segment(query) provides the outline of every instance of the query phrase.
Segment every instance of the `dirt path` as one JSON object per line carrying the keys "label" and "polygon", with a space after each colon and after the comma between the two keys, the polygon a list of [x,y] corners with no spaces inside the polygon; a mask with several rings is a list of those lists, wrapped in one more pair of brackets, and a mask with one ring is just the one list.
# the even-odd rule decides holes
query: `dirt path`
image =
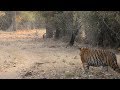
{"label": "dirt path", "polygon": [[[15,47],[8,46],[6,47],[1,47],[4,48],[0,51],[2,51],[1,54],[2,55],[4,56],[0,59],[5,61],[2,62],[1,69],[0,78],[4,79],[5,78],[9,79],[12,78],[20,78],[19,75],[19,71],[25,69],[23,68],[27,68],[30,67],[33,63],[37,61],[36,57],[37,58],[36,54],[35,56],[34,53],[27,52],[20,49],[15,48]],[[30,57],[28,56],[29,54],[30,56]]]}
{"label": "dirt path", "polygon": [[[80,79],[89,78],[87,79],[99,78],[97,79],[106,78],[110,79],[116,78],[120,78],[120,75],[119,75],[115,72],[111,70],[108,72],[101,71],[101,68],[94,68],[96,69],[91,68],[91,71],[89,75],[84,74],[83,69],[82,71],[82,66],[79,55],[79,51],[78,49],[74,47],[70,48],[65,48],[66,43],[63,43],[59,41],[55,41],[48,39],[44,41],[41,37],[44,32],[43,30],[38,32],[38,36],[35,35],[35,30],[31,31],[25,31],[19,32],[21,31],[13,32],[0,32],[0,49],[1,47],[0,54],[0,79],[29,79],[27,78],[34,79],[44,79],[42,78],[51,79]],[[118,55],[117,54],[118,60],[120,60],[120,56]]]}

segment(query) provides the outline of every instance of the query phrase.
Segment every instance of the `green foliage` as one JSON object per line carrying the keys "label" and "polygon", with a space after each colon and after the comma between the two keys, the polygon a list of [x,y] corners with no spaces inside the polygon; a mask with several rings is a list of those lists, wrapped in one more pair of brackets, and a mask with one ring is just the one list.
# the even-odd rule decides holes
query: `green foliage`
{"label": "green foliage", "polygon": [[44,11],[36,11],[35,14],[35,18],[36,20],[45,21],[45,17],[43,17],[42,12]]}

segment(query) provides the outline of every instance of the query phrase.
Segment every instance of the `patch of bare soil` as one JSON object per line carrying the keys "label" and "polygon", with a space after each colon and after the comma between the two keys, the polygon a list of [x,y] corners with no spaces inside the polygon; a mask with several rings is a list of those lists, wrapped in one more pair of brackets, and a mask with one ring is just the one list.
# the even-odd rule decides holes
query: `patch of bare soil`
{"label": "patch of bare soil", "polygon": [[[74,47],[70,47],[66,48],[65,47],[67,44],[60,41],[55,41],[51,39],[48,39],[44,40],[41,38],[42,36],[45,32],[45,30],[37,30],[37,32],[36,34],[36,30],[22,30],[24,31],[8,32],[4,32],[0,31],[0,49],[1,47],[0,54],[0,78],[3,79],[116,79],[120,78],[120,74],[117,73],[110,68],[109,67],[109,72],[105,72],[102,68],[103,67],[95,67],[97,68],[90,67],[90,72],[87,74],[85,74],[83,68],[82,70],[82,65],[79,54],[79,50],[78,49]],[[117,55],[118,63],[120,63],[120,55]]]}

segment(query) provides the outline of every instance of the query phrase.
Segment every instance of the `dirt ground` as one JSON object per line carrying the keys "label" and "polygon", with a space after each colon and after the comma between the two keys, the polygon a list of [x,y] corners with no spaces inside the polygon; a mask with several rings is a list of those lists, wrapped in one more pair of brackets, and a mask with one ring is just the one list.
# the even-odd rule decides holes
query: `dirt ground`
{"label": "dirt ground", "polygon": [[[109,67],[109,72],[105,72],[101,67],[95,67],[97,68],[90,67],[90,71],[89,74],[86,75],[83,70],[79,54],[79,50],[75,47],[69,48],[71,47],[65,48],[66,45],[67,44],[60,41],[55,41],[51,39],[42,40],[42,36],[45,32],[44,28],[43,30],[37,30],[37,32],[36,34],[36,30],[25,30],[13,32],[6,32],[0,31],[0,75],[0,79],[117,79],[119,78],[120,80],[120,74],[117,73],[110,68]],[[117,55],[117,58],[119,64],[120,62],[120,55]]]}

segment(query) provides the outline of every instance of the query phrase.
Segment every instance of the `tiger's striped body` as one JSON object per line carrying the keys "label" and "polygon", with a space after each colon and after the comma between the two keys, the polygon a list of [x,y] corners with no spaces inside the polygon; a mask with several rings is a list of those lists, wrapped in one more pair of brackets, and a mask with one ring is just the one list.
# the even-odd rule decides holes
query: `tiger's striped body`
{"label": "tiger's striped body", "polygon": [[84,67],[85,71],[88,71],[89,70],[89,66],[92,66],[97,67],[102,66],[108,68],[109,65],[113,70],[114,70],[119,73],[120,73],[120,69],[117,63],[116,55],[112,52],[106,50],[100,49],[85,48],[80,48],[80,54],[81,60],[83,64],[83,69]]}

